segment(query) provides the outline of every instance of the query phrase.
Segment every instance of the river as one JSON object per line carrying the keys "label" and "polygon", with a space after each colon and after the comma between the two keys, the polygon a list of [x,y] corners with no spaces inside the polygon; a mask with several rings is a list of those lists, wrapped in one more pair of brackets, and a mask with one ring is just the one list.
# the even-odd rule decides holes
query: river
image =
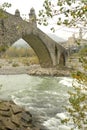
{"label": "river", "polygon": [[24,107],[31,112],[34,116],[38,116],[38,119],[37,124],[38,122],[43,125],[49,130],[58,130],[59,123],[60,123],[58,118],[57,120],[57,114],[60,113],[64,113],[65,109],[64,108],[65,105],[67,105],[68,97],[69,96],[67,92],[68,91],[72,89],[72,79],[68,77],[50,77],[40,76],[42,77],[36,76],[32,76],[25,74],[21,74],[23,75],[0,75],[0,99],[12,100],[17,104]]}

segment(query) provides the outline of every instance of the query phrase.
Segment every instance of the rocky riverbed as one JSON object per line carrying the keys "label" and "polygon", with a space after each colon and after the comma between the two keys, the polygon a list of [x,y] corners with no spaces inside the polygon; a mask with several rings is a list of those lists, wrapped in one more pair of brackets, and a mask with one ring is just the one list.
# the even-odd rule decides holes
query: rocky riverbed
{"label": "rocky riverbed", "polygon": [[25,59],[16,58],[10,59],[1,58],[0,61],[0,75],[5,75],[20,74],[26,74],[24,73],[31,75],[36,75],[43,76],[41,75],[50,76],[70,76],[72,71],[75,71],[73,70],[80,68],[81,70],[81,66],[78,61],[79,60],[75,60],[73,57],[72,62],[68,60],[65,67],[59,66],[61,67],[47,68],[43,68],[38,64],[27,64],[27,65],[23,63],[27,61],[28,63],[28,58],[27,60]]}
{"label": "rocky riverbed", "polygon": [[66,67],[64,67],[60,68],[62,67],[57,68],[59,67],[55,68],[41,68],[41,66],[39,65],[32,65],[28,66],[16,66],[18,67],[7,66],[0,68],[0,75],[6,75],[21,74],[27,74],[31,75],[46,76],[70,76],[70,73],[71,69]]}
{"label": "rocky riverbed", "polygon": [[0,101],[0,130],[41,130],[41,129],[40,127],[36,127],[33,121],[33,118],[29,111],[26,111],[25,109],[18,106],[11,101]]}

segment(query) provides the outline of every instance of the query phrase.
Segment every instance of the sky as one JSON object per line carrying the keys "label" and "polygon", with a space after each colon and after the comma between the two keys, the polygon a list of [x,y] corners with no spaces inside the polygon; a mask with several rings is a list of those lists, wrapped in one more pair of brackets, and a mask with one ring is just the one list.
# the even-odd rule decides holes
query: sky
{"label": "sky", "polygon": [[20,13],[23,14],[29,14],[30,9],[33,7],[35,8],[37,14],[40,8],[41,9],[43,4],[43,0],[0,0],[0,5],[4,3],[5,2],[11,3],[12,5],[13,6],[8,9],[7,10],[7,11],[12,13],[13,15],[16,9],[19,9]]}
{"label": "sky", "polygon": [[[33,7],[35,10],[37,16],[39,11],[39,10],[43,8],[43,4],[44,0],[0,0],[0,5],[1,5],[5,2],[11,3],[13,5],[9,8],[5,10],[8,10],[6,11],[12,14],[14,14],[16,9],[18,9],[20,12],[21,16],[26,15],[27,19],[31,8]],[[58,36],[63,38],[64,39],[68,39],[69,36],[70,38],[73,34],[74,33],[78,33],[78,30],[70,29],[66,29],[68,28],[61,26],[63,27],[59,26],[56,27],[57,26],[52,24],[52,22],[49,26],[45,26],[47,27],[40,25],[42,26],[38,25],[38,26],[41,30],[47,33],[51,33],[53,32],[49,29],[54,26],[57,28],[56,29],[55,34]]]}

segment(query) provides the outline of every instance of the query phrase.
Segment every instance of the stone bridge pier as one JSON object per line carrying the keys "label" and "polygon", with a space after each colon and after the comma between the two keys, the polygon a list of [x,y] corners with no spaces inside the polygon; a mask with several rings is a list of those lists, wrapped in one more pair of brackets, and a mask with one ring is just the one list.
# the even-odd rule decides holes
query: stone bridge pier
{"label": "stone bridge pier", "polygon": [[1,19],[2,23],[0,23],[0,45],[6,45],[10,46],[16,41],[21,38],[25,40],[32,48],[35,52],[38,57],[41,67],[50,67],[61,66],[65,66],[66,63],[67,53],[66,49],[60,45],[61,44],[56,42],[52,39],[46,34],[37,27],[35,11],[32,7],[29,14],[29,22],[28,22],[24,20],[20,17],[20,13],[19,10],[17,10],[15,11],[15,15],[10,14],[6,12],[4,12],[6,16]]}

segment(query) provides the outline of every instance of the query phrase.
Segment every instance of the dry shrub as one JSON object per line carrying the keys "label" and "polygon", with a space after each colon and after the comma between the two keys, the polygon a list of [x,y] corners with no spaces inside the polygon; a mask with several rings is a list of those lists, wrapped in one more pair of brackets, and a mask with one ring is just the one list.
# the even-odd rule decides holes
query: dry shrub
{"label": "dry shrub", "polygon": [[31,57],[36,55],[32,48],[21,48],[11,47],[6,51],[5,55],[9,57]]}
{"label": "dry shrub", "polygon": [[17,63],[13,63],[12,66],[15,67],[19,66],[19,64]]}
{"label": "dry shrub", "polygon": [[30,57],[30,64],[39,64],[39,60],[37,56],[32,56],[34,57]]}

